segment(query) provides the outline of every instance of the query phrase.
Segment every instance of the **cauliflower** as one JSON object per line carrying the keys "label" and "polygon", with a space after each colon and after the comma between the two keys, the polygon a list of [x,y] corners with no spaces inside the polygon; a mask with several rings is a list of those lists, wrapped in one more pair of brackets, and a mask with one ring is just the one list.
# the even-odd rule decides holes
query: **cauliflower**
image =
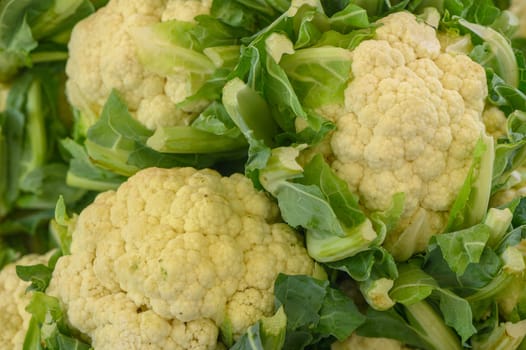
{"label": "cauliflower", "polygon": [[518,17],[519,21],[519,27],[516,33],[516,36],[522,37],[526,37],[526,2],[523,0],[512,0],[511,3],[510,7],[510,11]]}
{"label": "cauliflower", "polygon": [[26,292],[26,288],[31,284],[22,280],[16,275],[16,265],[33,265],[46,263],[49,256],[45,255],[30,254],[23,257],[16,261],[5,266],[0,272],[0,310],[2,310],[0,318],[2,325],[2,330],[0,333],[0,349],[22,349],[26,332],[28,328],[31,316],[25,309],[30,300],[31,294]]}
{"label": "cauliflower", "polygon": [[337,342],[332,344],[331,349],[334,350],[409,350],[410,348],[405,346],[397,340],[386,338],[375,338],[363,337],[356,334],[353,334],[343,342]]}
{"label": "cauliflower", "polygon": [[502,206],[517,198],[520,198],[526,196],[526,167],[522,166],[511,173],[509,179],[504,188],[500,190],[493,194],[490,201],[490,206],[495,207]]}
{"label": "cauliflower", "polygon": [[208,13],[211,6],[211,0],[135,0],[131,1],[111,0],[107,5],[77,24],[73,29],[69,43],[69,57],[66,68],[67,78],[67,94],[72,105],[83,113],[98,116],[112,89],[116,89],[124,99],[134,116],[150,130],[160,126],[186,125],[198,113],[203,106],[198,103],[184,109],[176,108],[176,103],[181,102],[191,93],[188,87],[188,79],[185,72],[176,72],[169,76],[163,76],[144,67],[139,58],[133,34],[136,29],[171,20],[177,20],[191,22],[195,16]]}
{"label": "cauliflower", "polygon": [[498,108],[494,106],[491,106],[483,112],[482,118],[486,128],[486,132],[494,138],[497,139],[501,137],[506,137],[507,129],[507,119],[505,114]]}
{"label": "cauliflower", "polygon": [[46,293],[58,298],[64,305],[69,322],[92,339],[92,346],[97,349],[213,349],[222,347],[218,342],[218,327],[229,328],[236,339],[261,317],[271,315],[273,311],[273,284],[278,273],[314,275],[315,264],[308,255],[299,234],[280,220],[278,208],[265,194],[254,189],[250,180],[239,173],[226,178],[211,170],[196,170],[192,168],[178,168],[170,169],[148,168],[131,177],[115,191],[104,192],[78,216],[72,234],[71,255],[59,258]]}
{"label": "cauliflower", "polygon": [[471,167],[475,146],[481,137],[487,137],[482,117],[488,92],[484,68],[465,55],[443,52],[435,29],[407,12],[398,12],[382,18],[374,39],[363,41],[352,53],[352,78],[345,92],[345,101],[338,114],[332,105],[328,113],[320,112],[336,123],[336,129],[329,139],[333,154],[327,158],[338,175],[348,183],[352,191],[358,194],[363,205],[370,211],[381,211],[389,209],[394,195],[401,192],[405,194],[404,210],[399,225],[386,239],[386,246],[397,259],[405,259],[415,252],[424,249],[431,235],[441,232],[447,222],[449,211]]}

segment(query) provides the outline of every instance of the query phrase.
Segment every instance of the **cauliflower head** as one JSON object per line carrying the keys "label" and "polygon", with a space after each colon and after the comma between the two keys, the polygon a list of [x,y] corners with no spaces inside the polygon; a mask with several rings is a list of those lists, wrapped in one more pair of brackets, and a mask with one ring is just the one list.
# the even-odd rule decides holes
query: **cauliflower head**
{"label": "cauliflower head", "polygon": [[71,255],[58,259],[47,293],[56,297],[64,304],[69,322],[92,339],[92,345],[97,349],[218,349],[218,328],[229,326],[235,338],[239,337],[248,327],[262,317],[273,313],[273,283],[279,272],[290,274],[315,274],[315,266],[305,249],[300,235],[281,221],[277,207],[265,194],[254,189],[251,181],[239,173],[226,178],[211,170],[196,170],[192,168],[159,169],[150,167],[137,173],[115,191],[101,193],[92,204],[80,213],[72,233]]}
{"label": "cauliflower head", "polygon": [[209,13],[212,0],[111,0],[108,4],[77,24],[73,29],[69,43],[69,57],[66,67],[68,79],[66,88],[68,97],[73,106],[84,113],[98,116],[112,89],[116,89],[124,99],[135,118],[148,128],[152,129],[161,126],[186,125],[203,107],[198,103],[184,109],[176,108],[176,103],[181,102],[190,94],[187,75],[177,72],[169,76],[164,76],[147,69],[141,64],[132,32],[136,29],[171,20],[192,22],[195,16]]}
{"label": "cauliflower head", "polygon": [[[381,211],[390,208],[392,196],[402,191],[405,195],[405,206],[398,229],[387,237],[386,245],[396,257],[402,259],[426,247],[429,237],[441,231],[446,224],[449,210],[470,169],[475,146],[485,131],[482,115],[487,94],[485,70],[466,55],[443,52],[435,29],[407,12],[398,12],[381,19],[374,39],[363,41],[352,53],[352,78],[345,92],[345,103],[338,113],[333,106],[324,114],[335,122],[337,128],[329,140],[333,154],[329,158],[332,167],[360,197],[362,203],[369,211]],[[412,232],[409,237],[401,236],[403,232]],[[397,248],[401,245],[403,252]]]}
{"label": "cauliflower head", "polygon": [[519,21],[519,27],[516,33],[517,36],[522,37],[526,37],[526,2],[523,0],[512,0],[510,6],[510,11],[518,17]]}
{"label": "cauliflower head", "polygon": [[405,346],[400,342],[396,340],[387,338],[375,338],[363,337],[356,334],[352,334],[351,336],[342,342],[337,342],[332,344],[331,349],[334,350],[407,350],[412,349]]}
{"label": "cauliflower head", "polygon": [[5,266],[0,272],[0,310],[3,310],[0,314],[0,321],[2,324],[2,329],[0,332],[0,349],[13,349],[17,350],[23,348],[24,339],[30,322],[31,316],[25,309],[31,298],[31,293],[27,293],[26,289],[31,283],[21,280],[16,273],[16,265],[30,265],[43,264],[47,263],[49,256],[45,255],[30,254],[23,257],[16,261]]}

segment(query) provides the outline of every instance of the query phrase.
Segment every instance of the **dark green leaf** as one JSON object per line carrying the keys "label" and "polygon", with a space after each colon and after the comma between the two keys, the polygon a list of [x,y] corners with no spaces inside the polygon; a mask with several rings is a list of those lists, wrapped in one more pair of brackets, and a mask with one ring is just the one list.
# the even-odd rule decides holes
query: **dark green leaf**
{"label": "dark green leaf", "polygon": [[344,225],[348,228],[354,227],[360,224],[367,219],[358,202],[358,197],[350,191],[347,183],[338,177],[325,161],[321,155],[316,155],[304,168],[303,178],[297,180],[306,185],[314,185],[319,187],[324,196],[327,200],[330,206],[340,221]]}
{"label": "dark green leaf", "polygon": [[479,224],[464,230],[448,233],[441,234],[434,237],[435,241],[440,248],[446,261],[452,270],[459,276],[463,274],[470,263],[478,263],[490,234],[489,227],[484,224]]}
{"label": "dark green leaf", "polygon": [[279,274],[275,282],[274,292],[278,307],[283,305],[287,319],[287,328],[291,330],[300,329],[304,327],[310,328],[316,326],[320,319],[320,311],[324,303],[324,299],[327,293],[328,281],[317,280],[307,276],[290,276]]}
{"label": "dark green leaf", "polygon": [[26,266],[16,265],[16,272],[19,278],[25,281],[31,282],[31,284],[27,290],[30,291],[39,291],[44,292],[48,285],[51,279],[52,271],[48,266],[41,264]]}
{"label": "dark green leaf", "polygon": [[340,291],[335,289],[328,289],[324,302],[320,311],[320,319],[318,325],[315,330],[318,333],[325,335],[331,335],[341,341],[345,340],[354,331],[362,324],[365,322],[365,316],[360,313],[352,300]]}

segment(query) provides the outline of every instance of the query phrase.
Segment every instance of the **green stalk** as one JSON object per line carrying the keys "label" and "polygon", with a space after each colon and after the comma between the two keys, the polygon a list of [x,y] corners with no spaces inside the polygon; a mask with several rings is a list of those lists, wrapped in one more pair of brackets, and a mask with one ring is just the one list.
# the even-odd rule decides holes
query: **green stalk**
{"label": "green stalk", "polygon": [[310,256],[320,262],[331,262],[343,259],[356,254],[369,248],[376,239],[377,235],[370,220],[366,220],[358,226],[346,230],[346,236],[342,237],[337,235],[329,235],[326,233],[320,233],[313,230],[308,230],[306,234],[306,245]]}
{"label": "green stalk", "polygon": [[459,340],[452,330],[444,324],[443,320],[434,310],[431,306],[424,301],[419,302],[405,306],[405,307],[410,324],[419,330],[422,337],[437,350],[461,350],[462,348]]}
{"label": "green stalk", "polygon": [[25,150],[29,153],[29,158],[30,160],[25,163],[26,167],[26,174],[45,162],[47,145],[43,111],[44,107],[42,101],[40,81],[34,81],[31,86],[28,92],[28,98],[26,106],[27,111],[26,140],[29,144],[29,149]]}
{"label": "green stalk", "polygon": [[64,61],[68,59],[68,53],[64,51],[50,51],[48,52],[39,52],[33,53],[30,55],[32,64],[50,62],[60,61]]}
{"label": "green stalk", "polygon": [[180,126],[166,127],[157,128],[154,133],[147,141],[148,146],[157,151],[167,153],[189,154],[200,153],[212,153],[223,152],[246,148],[247,142],[243,136],[235,138],[209,133],[192,127]]}
{"label": "green stalk", "polygon": [[465,298],[470,303],[481,301],[489,299],[490,300],[494,298],[494,296],[499,294],[508,288],[509,284],[515,280],[515,276],[511,274],[507,273],[503,271],[497,275],[498,276],[485,286],[479,289],[475,293],[470,295]]}
{"label": "green stalk", "polygon": [[491,49],[497,61],[497,74],[504,79],[506,83],[515,88],[517,88],[519,84],[519,71],[516,58],[512,47],[507,39],[500,33],[490,27],[469,22],[461,18],[459,20],[459,24],[471,31],[487,43]]}
{"label": "green stalk", "polygon": [[222,101],[226,110],[231,118],[248,140],[262,140],[266,146],[270,147],[274,145],[273,138],[277,130],[277,126],[271,115],[268,104],[265,99],[247,85],[240,78],[234,78],[224,85],[223,92],[223,96]]}

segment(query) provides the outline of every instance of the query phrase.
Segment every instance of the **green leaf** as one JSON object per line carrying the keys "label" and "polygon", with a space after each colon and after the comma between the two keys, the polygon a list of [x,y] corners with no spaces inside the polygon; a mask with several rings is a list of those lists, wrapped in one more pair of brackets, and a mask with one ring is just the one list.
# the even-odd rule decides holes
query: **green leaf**
{"label": "green leaf", "polygon": [[197,45],[196,47],[202,49],[209,47],[227,46],[239,44],[239,39],[246,36],[250,33],[241,29],[230,26],[227,24],[212,16],[206,15],[200,15],[194,18],[197,22],[197,25],[192,27],[188,33],[190,34]]}
{"label": "green leaf", "polygon": [[353,3],[351,3],[342,10],[335,13],[330,17],[329,22],[332,28],[336,29],[339,32],[345,34],[350,32],[354,29],[362,28],[366,28],[370,26],[369,19],[366,10],[359,6]]}
{"label": "green leaf", "polygon": [[526,225],[526,197],[522,197],[519,202],[519,203],[513,212],[513,216],[512,223],[513,227],[518,227],[524,225]]}
{"label": "green leaf", "polygon": [[269,147],[274,144],[273,138],[277,131],[277,126],[271,116],[267,102],[255,91],[238,78],[234,78],[225,85],[223,89],[223,105],[231,118],[248,140],[260,141]]}
{"label": "green leaf", "polygon": [[190,32],[197,25],[192,23],[174,20],[171,20],[137,28],[132,31],[132,36],[138,48],[137,52],[142,65],[152,72],[165,76],[170,76],[180,72],[186,72],[205,75],[213,73],[213,64],[203,53],[193,49],[195,43]]}
{"label": "green leaf", "polygon": [[399,277],[395,281],[394,285],[389,294],[394,301],[405,305],[409,305],[423,300],[430,296],[435,289],[438,288],[437,282],[429,275],[413,264],[410,263],[398,264]]}
{"label": "green leaf", "polygon": [[350,52],[346,49],[335,47],[314,47],[298,50],[293,54],[284,56],[280,62],[280,66],[285,70],[297,95],[304,106],[314,108],[329,104],[343,103],[343,93],[350,79],[351,65]]}
{"label": "green leaf", "polygon": [[479,52],[472,54],[473,58],[485,67],[490,67],[509,85],[514,88],[519,87],[519,75],[518,66],[514,51],[509,42],[503,35],[490,27],[470,22],[462,18],[458,20],[461,26],[467,29],[482,39],[486,43],[484,55]]}
{"label": "green leaf", "polygon": [[[309,121],[307,114],[286,73],[282,67],[270,57],[263,55],[264,68],[258,73],[262,75],[261,79],[264,88],[263,93],[268,100],[272,114],[276,121],[283,130],[291,132],[295,132],[295,119],[299,117]],[[285,56],[283,56],[282,61]]]}
{"label": "green leaf", "polygon": [[98,164],[119,174],[129,176],[136,172],[140,169],[131,165],[128,162],[129,155],[134,151],[152,135],[151,131],[147,129],[130,115],[126,104],[120,99],[114,90],[108,98],[101,115],[98,121],[88,129],[87,138],[85,142],[89,156]]}
{"label": "green leaf", "polygon": [[58,5],[52,0],[4,0],[0,4],[0,82],[6,82],[12,79],[22,68],[31,67],[32,63],[58,59],[63,61],[67,58],[65,45],[59,49],[53,48],[48,55],[46,43],[58,42],[66,45],[71,30],[78,21],[93,13],[94,9],[89,0],[79,0],[65,1]]}
{"label": "green leaf", "polygon": [[97,191],[103,191],[115,189],[123,182],[125,181],[126,177],[119,175],[107,170],[98,167],[93,164],[84,147],[71,139],[67,138],[67,139],[62,140],[62,145],[72,156],[67,176],[67,184],[74,187]]}
{"label": "green leaf", "polygon": [[449,232],[476,225],[482,221],[488,208],[489,198],[491,191],[491,184],[493,172],[493,167],[495,155],[494,151],[493,138],[483,134],[474,147],[472,164],[464,182],[450,210],[447,226],[444,232]]}
{"label": "green leaf", "polygon": [[322,33],[329,29],[330,22],[327,17],[316,8],[306,5],[302,5],[297,11],[293,18],[293,24],[296,37],[294,48],[298,49],[311,46],[318,40]]}
{"label": "green leaf", "polygon": [[302,227],[311,230],[341,237],[345,236],[342,226],[334,212],[318,187],[311,185],[308,186],[296,183],[286,182],[281,185],[276,195],[284,220],[290,225],[294,227]]}
{"label": "green leaf", "polygon": [[457,333],[461,336],[462,343],[464,343],[473,335],[477,332],[476,328],[474,327],[472,319],[473,315],[470,305],[467,300],[460,297],[448,290],[439,288],[435,291],[439,296],[439,300],[440,309],[444,318],[445,324],[455,329]]}
{"label": "green leaf", "polygon": [[288,276],[280,273],[275,281],[274,294],[279,306],[283,306],[287,319],[287,329],[294,330],[304,327],[312,327],[317,325],[320,320],[320,311],[324,303],[324,299],[326,295],[329,282],[314,279],[311,277],[299,275],[295,276]]}
{"label": "green leaf", "polygon": [[200,130],[193,127],[183,126],[173,126],[171,127],[161,127],[157,128],[152,136],[147,140],[146,145],[156,151],[166,153],[177,153],[182,154],[201,153],[205,154],[210,153],[225,152],[243,149],[247,148],[247,142],[241,135],[237,138],[219,135]]}
{"label": "green leaf", "polygon": [[24,343],[24,350],[34,349],[35,344],[45,344],[47,349],[72,349],[87,350],[92,349],[86,340],[87,337],[83,335],[77,330],[71,328],[66,320],[65,312],[62,308],[58,299],[37,291],[32,293],[31,299],[26,309],[32,316],[30,326],[30,330],[26,335]]}
{"label": "green leaf", "polygon": [[496,192],[504,186],[508,180],[512,172],[518,169],[526,161],[526,113],[519,110],[517,110],[507,116],[507,128],[508,138],[498,143],[495,147],[495,158],[493,170],[492,189],[492,193]]}
{"label": "green leaf", "polygon": [[235,124],[229,116],[223,105],[215,101],[214,101],[192,122],[191,127],[214,134],[227,136],[233,138],[237,138],[241,133]]}
{"label": "green leaf", "polygon": [[33,34],[41,43],[46,39],[63,44],[67,44],[70,33],[76,23],[90,15],[94,12],[94,7],[90,0],[73,0],[65,1],[55,0],[50,8],[32,21],[31,26]]}
{"label": "green leaf", "polygon": [[352,300],[342,292],[336,289],[329,288],[327,292],[324,302],[320,311],[320,317],[319,322],[315,330],[318,333],[325,335],[331,335],[341,341],[345,340],[354,331],[365,321],[365,317],[360,313]]}
{"label": "green leaf", "polygon": [[[147,147],[147,141],[154,133],[146,128],[131,116],[126,105],[114,90],[110,95],[103,109],[102,114],[98,121],[88,129],[85,145],[87,152],[93,163],[118,175],[130,176],[142,169],[150,167],[158,167],[169,168],[179,166],[190,166],[198,168],[209,167],[218,162],[229,160],[241,159],[246,153],[244,149],[238,149],[230,151],[203,154],[195,153],[188,154],[159,152]],[[200,148],[200,144],[195,146]]]}
{"label": "green leaf", "polygon": [[317,157],[305,167],[305,172],[295,160],[299,153],[299,149],[291,147],[274,148],[270,157],[265,167],[261,169],[259,179],[264,188],[273,194],[277,199],[284,220],[293,227],[304,227],[307,231],[307,247],[310,255],[317,260],[324,262],[340,260],[366,249],[376,242],[377,235],[370,220],[368,220],[358,205],[357,199],[349,190],[346,183],[337,177],[321,157]]}
{"label": "green leaf", "polygon": [[437,235],[433,238],[440,249],[445,259],[452,271],[453,271],[459,276],[463,274],[470,263],[478,263],[482,254],[486,243],[490,236],[490,230],[488,226],[484,224],[479,224],[464,230]]}
{"label": "green leaf", "polygon": [[318,186],[327,200],[340,221],[347,227],[354,227],[361,224],[367,219],[358,202],[359,198],[349,190],[348,184],[337,176],[325,161],[321,155],[316,155],[304,168],[303,177],[297,181],[307,185],[314,185]]}
{"label": "green leaf", "polygon": [[425,338],[420,335],[419,330],[409,325],[404,317],[393,309],[386,311],[378,311],[371,308],[367,310],[366,319],[363,325],[357,329],[357,334],[366,337],[375,337],[395,339],[400,341],[407,345],[420,349],[429,350],[437,350],[430,345]]}
{"label": "green leaf", "polygon": [[347,34],[343,34],[337,31],[331,30],[324,32],[317,43],[316,42],[315,47],[319,47],[330,46],[337,47],[353,51],[362,41],[374,38],[374,28],[366,28],[368,29],[354,30]]}
{"label": "green leaf", "polygon": [[[420,310],[421,304],[424,300],[434,300],[438,299],[438,303],[445,325],[453,327],[461,337],[464,344],[476,331],[473,325],[473,314],[469,302],[447,289],[441,288],[435,279],[421,269],[417,260],[415,261],[398,265],[399,277],[395,282],[390,294],[395,301],[400,303],[412,310],[413,305],[415,305],[415,310]],[[423,332],[429,332],[428,328],[430,325],[431,320],[425,317],[415,317],[415,326],[421,326]],[[441,341],[438,337],[434,337],[433,342]]]}
{"label": "green leaf", "polygon": [[72,238],[72,233],[69,229],[69,226],[72,220],[68,215],[66,209],[66,205],[62,196],[60,196],[56,204],[55,211],[55,215],[54,219],[50,223],[50,230],[53,235],[58,242],[60,247],[61,253],[64,255],[69,255]]}
{"label": "green leaf", "polygon": [[331,336],[342,339],[347,337],[365,321],[364,316],[360,313],[352,300],[340,291],[330,287],[328,281],[321,281],[309,276],[299,275],[293,275],[289,276],[280,274],[275,282],[274,290],[277,308],[283,307],[287,318],[287,331],[284,349],[301,349],[310,344]]}
{"label": "green leaf", "polygon": [[398,278],[398,269],[393,257],[383,247],[371,247],[370,249],[360,252],[353,256],[339,261],[325,263],[328,267],[345,272],[355,280],[360,282],[364,282],[371,279],[377,279],[383,277],[390,279],[394,279]]}
{"label": "green leaf", "polygon": [[270,156],[270,149],[274,144],[274,137],[277,132],[278,127],[271,115],[267,101],[253,89],[238,78],[234,78],[227,83],[224,87],[222,101],[225,108],[230,117],[245,137],[249,145],[248,158],[245,168],[245,173],[257,183],[258,170],[264,168]]}
{"label": "green leaf", "polygon": [[[267,4],[267,1],[257,0],[259,1],[227,0],[217,0],[212,3],[211,12],[210,10],[212,16],[233,27],[240,28],[249,32],[254,33],[268,25],[279,14],[272,7]],[[285,5],[278,3],[276,3],[281,8]]]}
{"label": "green leaf", "polygon": [[494,1],[490,0],[481,0],[477,1],[472,1],[468,11],[464,16],[469,20],[480,25],[489,26],[495,22],[495,21],[501,13],[500,9],[494,5]]}
{"label": "green leaf", "polygon": [[16,272],[19,278],[25,281],[31,282],[31,284],[26,291],[39,291],[44,292],[48,285],[51,279],[52,271],[48,266],[41,264],[36,265],[25,266],[17,265],[16,268]]}
{"label": "green leaf", "polygon": [[69,205],[78,201],[85,195],[86,191],[69,186],[66,182],[68,168],[66,164],[60,163],[50,163],[42,166],[27,174],[20,186],[21,190],[26,191],[19,196],[16,202],[17,207],[28,209],[53,209],[60,194]]}
{"label": "green leaf", "polygon": [[30,26],[27,18],[43,12],[52,4],[51,0],[40,1],[38,2],[31,0],[9,0],[0,2],[0,25],[2,29],[0,32],[0,81],[5,82],[9,80],[17,73],[19,68],[30,65],[29,53],[39,45],[33,37]]}
{"label": "green leaf", "polygon": [[484,249],[478,263],[468,265],[464,273],[460,277],[451,269],[444,258],[440,248],[435,245],[431,245],[425,257],[425,262],[423,266],[424,271],[433,277],[439,284],[443,288],[457,291],[460,295],[465,296],[470,294],[488,284],[501,271],[502,265],[500,258],[492,249]]}
{"label": "green leaf", "polygon": [[23,344],[23,350],[42,350],[43,348],[41,343],[40,332],[40,327],[38,322],[35,317],[31,317],[30,320],[27,332],[26,333]]}

